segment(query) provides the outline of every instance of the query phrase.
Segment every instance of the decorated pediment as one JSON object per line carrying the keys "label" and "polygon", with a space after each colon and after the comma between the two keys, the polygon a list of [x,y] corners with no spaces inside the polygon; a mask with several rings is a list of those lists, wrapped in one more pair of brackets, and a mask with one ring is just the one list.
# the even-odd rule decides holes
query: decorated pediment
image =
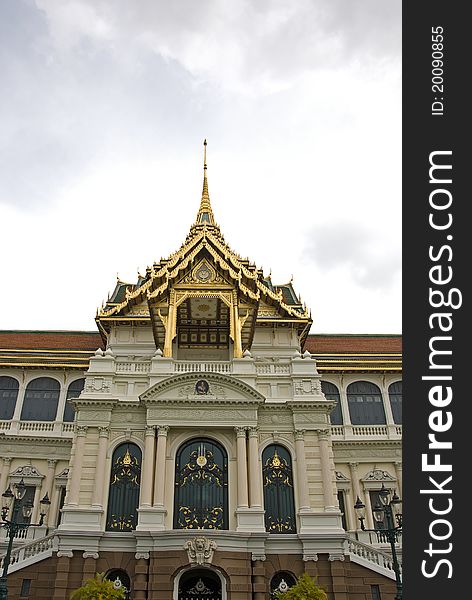
{"label": "decorated pediment", "polygon": [[141,401],[148,403],[179,403],[212,404],[218,403],[231,404],[262,404],[266,400],[257,390],[240,380],[227,375],[212,373],[186,373],[184,374],[166,379],[156,384],[140,396]]}

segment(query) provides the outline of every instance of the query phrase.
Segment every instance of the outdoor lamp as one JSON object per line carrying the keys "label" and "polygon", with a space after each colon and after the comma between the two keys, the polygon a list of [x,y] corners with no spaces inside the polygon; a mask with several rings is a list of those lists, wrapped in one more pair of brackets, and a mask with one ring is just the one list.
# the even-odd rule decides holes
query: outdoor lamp
{"label": "outdoor lamp", "polygon": [[14,493],[15,499],[21,501],[24,497],[26,493],[26,487],[22,478],[19,483],[14,484]]}
{"label": "outdoor lamp", "polygon": [[30,519],[32,514],[33,508],[33,502],[30,500],[28,500],[23,504],[22,509],[23,517],[26,519]]}
{"label": "outdoor lamp", "polygon": [[385,488],[384,484],[382,484],[382,487],[379,493],[379,499],[381,503],[383,506],[387,506],[389,504],[390,496],[390,492],[389,490]]}
{"label": "outdoor lamp", "polygon": [[9,488],[2,494],[3,502],[3,510],[7,512],[8,512],[11,506],[14,496],[12,492],[11,487],[7,487]]}
{"label": "outdoor lamp", "polygon": [[382,523],[384,518],[384,508],[378,501],[373,509],[373,514],[374,518],[377,523]]}

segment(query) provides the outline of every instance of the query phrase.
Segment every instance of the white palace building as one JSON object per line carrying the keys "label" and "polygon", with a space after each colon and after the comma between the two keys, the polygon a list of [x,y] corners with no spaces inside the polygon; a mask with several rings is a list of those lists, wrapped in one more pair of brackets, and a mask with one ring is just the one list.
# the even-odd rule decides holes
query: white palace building
{"label": "white palace building", "polygon": [[[134,285],[118,281],[114,292],[96,316],[97,332],[67,331],[0,331],[0,494],[22,482],[27,488],[20,507],[34,505],[29,520],[17,509],[17,519],[38,523],[45,494],[52,501],[42,526],[21,529],[14,539],[8,570],[8,599],[64,600],[98,571],[127,588],[128,599],[141,600],[264,600],[291,585],[302,572],[315,576],[331,600],[394,600],[395,582],[389,544],[378,535],[361,530],[353,507],[358,497],[366,506],[366,528],[374,529],[373,511],[382,486],[402,496],[401,339],[400,335],[310,335],[311,318],[291,284],[276,285],[261,270],[229,248],[214,218],[209,196],[205,161],[203,191],[197,217],[181,247],[165,260],[152,264]],[[7,527],[0,528],[0,554],[5,554],[9,540]]]}

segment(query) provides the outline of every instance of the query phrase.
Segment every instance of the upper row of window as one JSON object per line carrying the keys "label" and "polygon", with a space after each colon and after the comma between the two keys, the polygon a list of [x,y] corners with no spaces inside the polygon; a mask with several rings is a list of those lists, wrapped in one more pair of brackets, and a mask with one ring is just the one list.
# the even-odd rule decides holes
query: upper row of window
{"label": "upper row of window", "polygon": [[[20,419],[27,421],[56,421],[60,391],[60,383],[55,379],[48,377],[39,377],[28,383],[25,392]],[[19,390],[19,382],[14,378],[3,375],[0,379],[0,420],[8,420],[13,418]],[[77,398],[84,388],[85,378],[74,380],[68,387],[63,417],[63,422],[70,422],[74,420],[74,408],[67,400],[71,398]]]}
{"label": "upper row of window", "polygon": [[[26,388],[20,419],[31,421],[52,421],[56,420],[60,391],[60,385],[57,380],[47,377],[41,377],[30,381]],[[380,388],[371,382],[363,381],[357,381],[347,386],[347,397],[351,424],[386,424],[386,418],[382,395]],[[14,378],[3,375],[0,379],[0,420],[8,420],[12,418],[15,410],[19,389],[19,382]],[[331,422],[334,426],[343,424],[339,390],[333,383],[322,381],[322,389],[327,399],[335,401],[336,405],[331,414]],[[398,424],[402,424],[402,382],[398,381],[390,385],[388,389],[389,399],[394,420]],[[74,381],[68,386],[66,399],[77,398],[83,390],[85,381],[83,378]],[[70,403],[66,402],[62,421],[69,422],[74,420],[74,410]]]}
{"label": "upper row of window", "polygon": [[[386,418],[385,409],[380,388],[371,382],[363,381],[356,381],[347,386],[347,398],[351,423],[355,425],[360,424],[386,424]],[[343,425],[343,419],[340,401],[340,394],[338,388],[334,384],[324,381],[321,382],[322,390],[328,400],[336,401],[336,405],[330,416],[331,424],[336,425]],[[402,424],[402,382],[398,381],[391,384],[388,389],[389,400],[394,421],[397,424]]]}

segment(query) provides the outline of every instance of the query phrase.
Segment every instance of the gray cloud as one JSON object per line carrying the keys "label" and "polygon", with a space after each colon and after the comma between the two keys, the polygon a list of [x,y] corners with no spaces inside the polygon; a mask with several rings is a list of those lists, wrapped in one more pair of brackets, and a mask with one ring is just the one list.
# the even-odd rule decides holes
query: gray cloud
{"label": "gray cloud", "polygon": [[303,253],[304,261],[314,263],[323,271],[347,270],[355,282],[361,286],[373,289],[387,288],[393,284],[401,269],[401,256],[400,237],[388,236],[379,229],[372,228],[372,223],[368,227],[354,222],[340,221],[324,225],[318,225],[312,228],[306,235]]}

